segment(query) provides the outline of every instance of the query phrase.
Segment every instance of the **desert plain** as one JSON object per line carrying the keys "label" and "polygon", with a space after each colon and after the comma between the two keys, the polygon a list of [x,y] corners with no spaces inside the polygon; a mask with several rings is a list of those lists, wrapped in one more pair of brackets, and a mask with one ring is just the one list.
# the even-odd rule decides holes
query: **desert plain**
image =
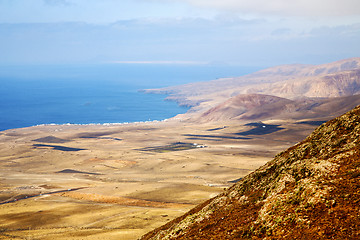
{"label": "desert plain", "polygon": [[0,132],[0,239],[136,239],[151,230],[183,214],[198,204],[218,194],[241,178],[272,159],[276,154],[301,140],[315,129],[317,122],[272,120],[260,123],[246,124],[239,122],[221,122],[202,124],[187,122],[176,118],[165,121],[157,122],[105,125],[47,125],[18,129],[13,129]]}

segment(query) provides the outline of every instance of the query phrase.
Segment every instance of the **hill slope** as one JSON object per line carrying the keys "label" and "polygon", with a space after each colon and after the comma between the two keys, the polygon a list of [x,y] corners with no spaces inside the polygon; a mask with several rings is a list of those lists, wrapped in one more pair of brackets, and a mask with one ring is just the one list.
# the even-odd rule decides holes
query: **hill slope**
{"label": "hill slope", "polygon": [[308,137],[298,144],[279,154],[271,161],[246,177],[220,195],[198,206],[179,218],[146,235],[141,239],[280,239],[360,239],[360,106],[347,113],[320,126]]}
{"label": "hill slope", "polygon": [[223,78],[211,81],[192,83],[179,86],[175,86],[158,89],[150,89],[145,91],[156,93],[174,94],[181,96],[196,96],[198,95],[215,93],[221,91],[252,85],[257,85],[267,83],[272,83],[286,81],[301,78],[305,78],[310,77],[314,78],[319,76],[335,74],[340,72],[349,71],[360,69],[360,58],[350,58],[330,63],[318,65],[291,64],[272,67],[254,73],[239,77]]}
{"label": "hill slope", "polygon": [[233,119],[244,114],[251,110],[258,109],[262,109],[263,111],[258,114],[262,116],[266,115],[266,111],[263,110],[265,106],[272,106],[271,108],[276,110],[271,112],[271,114],[282,111],[282,106],[285,106],[294,102],[288,99],[287,99],[269,95],[255,94],[242,94],[231,98],[223,103],[220,104],[215,107],[210,109],[201,115],[198,120],[203,122],[225,120]]}
{"label": "hill slope", "polygon": [[288,98],[293,99],[300,97],[335,97],[348,96],[358,94],[360,94],[360,69],[356,69],[357,70],[339,72],[315,77],[296,78],[291,80],[281,81],[274,83],[269,84],[265,84],[258,86],[253,86],[246,88],[242,89],[242,92],[269,94]]}
{"label": "hill slope", "polygon": [[319,118],[330,119],[342,114],[352,109],[360,104],[360,95],[353,95],[344,97],[330,98],[307,98],[292,100],[269,95],[257,94],[240,94],[210,109],[199,116],[196,120],[198,122],[223,121],[233,120],[254,121],[260,121],[271,119],[304,119]]}

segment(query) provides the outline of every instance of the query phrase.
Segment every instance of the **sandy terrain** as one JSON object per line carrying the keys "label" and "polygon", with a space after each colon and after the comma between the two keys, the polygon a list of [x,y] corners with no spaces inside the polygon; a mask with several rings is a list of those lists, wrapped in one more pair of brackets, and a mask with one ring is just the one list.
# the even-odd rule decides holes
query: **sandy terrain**
{"label": "sandy terrain", "polygon": [[86,126],[69,125],[61,126],[42,126],[4,131],[0,133],[0,239],[134,239],[180,215],[196,205],[218,194],[242,177],[270,160],[275,154],[301,140],[313,130],[316,126],[274,120],[268,123],[280,125],[279,130],[263,135],[259,131],[254,135],[240,134],[255,128],[237,123],[205,124],[199,125],[172,120],[167,122],[104,126],[100,125]]}

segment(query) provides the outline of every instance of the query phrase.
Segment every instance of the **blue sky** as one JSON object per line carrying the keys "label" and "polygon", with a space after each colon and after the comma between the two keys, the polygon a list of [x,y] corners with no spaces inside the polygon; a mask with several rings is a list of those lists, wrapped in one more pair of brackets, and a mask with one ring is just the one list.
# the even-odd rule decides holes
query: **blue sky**
{"label": "blue sky", "polygon": [[360,0],[300,0],[296,1],[282,0],[220,0],[62,0],[0,0],[0,64],[20,64],[99,63],[124,62],[128,63],[189,64],[220,63],[247,66],[269,66],[287,63],[323,63],[344,58],[360,56]]}

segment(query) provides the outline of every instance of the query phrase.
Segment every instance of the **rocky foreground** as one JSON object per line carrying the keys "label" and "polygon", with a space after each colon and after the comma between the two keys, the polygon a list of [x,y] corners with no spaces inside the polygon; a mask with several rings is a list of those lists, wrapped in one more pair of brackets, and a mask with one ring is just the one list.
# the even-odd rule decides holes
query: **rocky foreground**
{"label": "rocky foreground", "polygon": [[142,237],[142,239],[269,239],[360,239],[360,105],[351,111],[320,126],[308,137],[303,141],[277,155],[274,159],[247,176],[225,192],[191,210],[184,215],[153,231]]}

